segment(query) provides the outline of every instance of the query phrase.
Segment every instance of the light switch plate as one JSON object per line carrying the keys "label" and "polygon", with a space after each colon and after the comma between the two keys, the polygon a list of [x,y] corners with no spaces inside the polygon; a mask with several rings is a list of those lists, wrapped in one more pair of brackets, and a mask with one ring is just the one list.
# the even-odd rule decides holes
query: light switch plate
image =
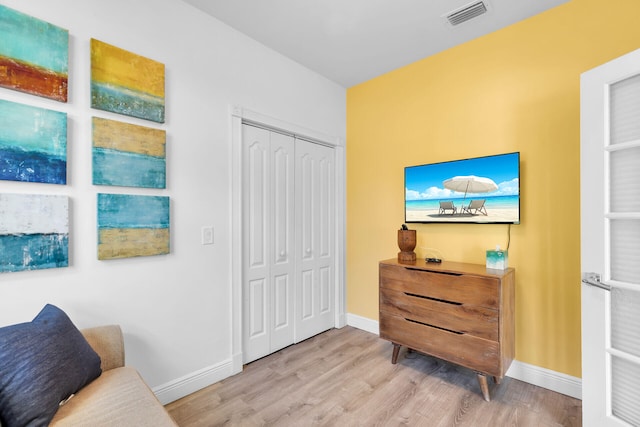
{"label": "light switch plate", "polygon": [[201,237],[202,245],[210,245],[214,243],[214,230],[212,226],[203,226],[201,230]]}

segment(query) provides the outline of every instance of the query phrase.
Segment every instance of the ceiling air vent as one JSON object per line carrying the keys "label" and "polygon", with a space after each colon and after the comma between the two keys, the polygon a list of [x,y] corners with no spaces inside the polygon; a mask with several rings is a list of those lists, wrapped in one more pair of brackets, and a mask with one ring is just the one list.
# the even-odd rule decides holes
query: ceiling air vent
{"label": "ceiling air vent", "polygon": [[459,10],[447,15],[448,20],[451,25],[455,26],[481,15],[487,12],[486,5],[481,1],[479,2],[473,3]]}

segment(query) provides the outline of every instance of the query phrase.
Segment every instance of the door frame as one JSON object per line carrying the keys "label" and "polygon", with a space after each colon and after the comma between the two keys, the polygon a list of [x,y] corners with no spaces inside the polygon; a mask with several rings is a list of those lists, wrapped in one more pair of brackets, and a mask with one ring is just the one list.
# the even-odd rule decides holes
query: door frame
{"label": "door frame", "polygon": [[242,291],[242,217],[242,124],[246,123],[294,136],[298,138],[334,148],[335,152],[335,233],[334,237],[335,249],[334,281],[335,285],[335,327],[340,328],[346,325],[346,297],[345,280],[346,240],[346,153],[344,140],[340,137],[332,136],[252,111],[237,105],[229,105],[229,116],[231,139],[230,159],[231,169],[231,189],[230,196],[232,237],[230,241],[231,263],[231,292],[230,299],[231,311],[232,365],[233,374],[241,372],[243,364],[242,320],[243,316]]}

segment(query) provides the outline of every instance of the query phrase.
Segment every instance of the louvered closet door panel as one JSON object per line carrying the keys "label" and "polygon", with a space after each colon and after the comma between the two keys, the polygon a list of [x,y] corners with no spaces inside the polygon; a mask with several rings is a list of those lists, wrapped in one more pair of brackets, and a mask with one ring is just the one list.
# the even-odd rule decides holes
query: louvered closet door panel
{"label": "louvered closet door panel", "polygon": [[297,253],[296,296],[297,301],[296,328],[296,342],[317,334],[334,326],[334,257],[335,204],[334,179],[334,149],[299,139],[296,142],[296,228],[298,232],[296,249]]}

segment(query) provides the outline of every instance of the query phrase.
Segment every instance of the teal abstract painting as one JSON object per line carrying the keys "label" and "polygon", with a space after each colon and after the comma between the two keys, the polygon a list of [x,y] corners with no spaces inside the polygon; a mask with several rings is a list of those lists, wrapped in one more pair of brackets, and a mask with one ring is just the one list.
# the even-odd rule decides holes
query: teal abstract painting
{"label": "teal abstract painting", "polygon": [[166,158],[165,153],[166,131],[107,119],[94,117],[92,121],[93,159],[93,185],[102,185],[153,188],[166,188]]}
{"label": "teal abstract painting", "polygon": [[4,6],[0,5],[0,86],[52,99],[67,103],[68,93],[68,31],[59,27]]}
{"label": "teal abstract painting", "polygon": [[67,114],[51,110],[0,100],[0,180],[4,180],[58,184],[66,184],[67,160]]}
{"label": "teal abstract painting", "polygon": [[68,266],[69,262],[68,256],[69,232],[68,197],[55,195],[0,194],[0,273],[7,272],[63,267]]}
{"label": "teal abstract painting", "polygon": [[98,196],[98,259],[103,260],[132,257],[157,255],[169,253],[170,201],[169,197],[115,194],[100,194]]}

